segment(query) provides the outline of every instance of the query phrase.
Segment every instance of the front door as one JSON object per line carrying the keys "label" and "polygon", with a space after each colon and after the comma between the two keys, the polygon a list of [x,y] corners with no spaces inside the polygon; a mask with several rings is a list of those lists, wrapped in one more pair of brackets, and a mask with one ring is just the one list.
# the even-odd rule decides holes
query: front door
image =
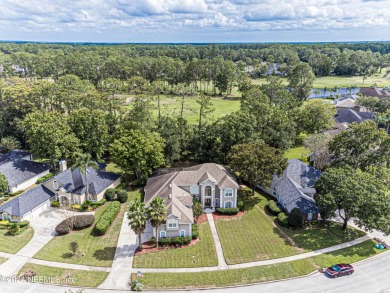
{"label": "front door", "polygon": [[211,198],[205,198],[205,207],[210,207],[211,205]]}

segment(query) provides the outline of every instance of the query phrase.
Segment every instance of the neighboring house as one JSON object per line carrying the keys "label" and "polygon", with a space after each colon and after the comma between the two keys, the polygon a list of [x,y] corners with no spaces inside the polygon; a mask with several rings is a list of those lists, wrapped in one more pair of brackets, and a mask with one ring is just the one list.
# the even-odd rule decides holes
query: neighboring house
{"label": "neighboring house", "polygon": [[332,129],[328,130],[323,132],[324,134],[332,136],[336,135],[340,133],[348,128],[348,124],[344,122],[345,123],[336,123],[333,127]]}
{"label": "neighboring house", "polygon": [[319,219],[319,211],[313,198],[315,193],[314,184],[316,180],[320,177],[321,172],[297,159],[288,160],[288,166],[284,171],[281,177],[274,175],[270,191],[258,186],[258,187],[275,197],[279,203],[288,214],[295,208],[298,208],[306,221],[316,220]]}
{"label": "neighboring house", "polygon": [[37,179],[50,173],[50,165],[48,164],[32,161],[32,155],[30,152],[19,150],[14,150],[10,152],[0,156],[0,173],[4,174],[7,179],[9,186],[9,192],[16,192],[27,188],[35,184]]}
{"label": "neighboring house", "polygon": [[380,89],[372,87],[368,88],[362,88],[360,89],[360,93],[364,96],[374,97],[385,98],[385,97],[390,98],[390,90]]}
{"label": "neighboring house", "polygon": [[374,116],[372,112],[358,112],[350,108],[346,108],[348,109],[337,109],[337,114],[335,115],[335,119],[337,123],[345,123],[349,124],[354,123],[362,123],[363,121],[370,120],[374,120]]}
{"label": "neighboring house", "polygon": [[[53,177],[36,187],[0,206],[0,218],[16,221],[28,220],[41,213],[45,210],[50,207],[52,201],[58,200],[62,206],[68,206],[71,204],[81,204],[87,199],[85,193],[86,189],[86,185],[84,177],[80,172],[79,168],[72,170],[66,168],[66,163],[62,162],[62,172]],[[93,201],[98,201],[103,198],[104,192],[109,188],[114,188],[120,184],[120,175],[109,172],[105,172],[105,164],[99,164],[99,169],[88,168],[87,180],[89,185],[89,196],[88,200]]]}
{"label": "neighboring house", "polygon": [[357,112],[367,112],[367,109],[363,107],[356,104],[356,98],[354,98],[358,96],[346,96],[334,100],[333,103],[335,106],[337,110],[342,109],[351,109]]}
{"label": "neighboring house", "polygon": [[237,206],[237,194],[239,186],[229,170],[219,164],[208,163],[182,169],[184,170],[149,178],[145,187],[145,196],[144,200],[147,207],[156,196],[163,198],[167,207],[167,213],[166,224],[159,226],[159,237],[191,236],[191,226],[194,222],[193,217],[192,204],[194,198],[201,202],[203,208],[214,208],[218,207],[233,208]]}

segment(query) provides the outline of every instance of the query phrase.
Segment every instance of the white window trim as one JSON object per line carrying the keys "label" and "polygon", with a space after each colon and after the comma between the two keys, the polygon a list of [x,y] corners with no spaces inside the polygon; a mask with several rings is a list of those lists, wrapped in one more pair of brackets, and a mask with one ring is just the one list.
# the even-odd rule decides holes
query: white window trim
{"label": "white window trim", "polygon": [[[194,185],[190,186],[190,193],[196,195],[200,194],[199,193],[199,186],[197,185]],[[194,193],[193,189],[196,188],[196,190]]]}
{"label": "white window trim", "polygon": [[230,202],[231,204],[231,208],[235,207],[234,206],[232,201],[225,201],[224,204],[224,208],[229,208],[225,205]]}
{"label": "white window trim", "polygon": [[[166,238],[166,232],[167,231],[163,230],[159,232],[159,236],[161,236],[158,238]],[[164,236],[161,235],[164,234]]]}
{"label": "white window trim", "polygon": [[[178,226],[178,221],[174,219],[169,219],[167,222],[167,229],[178,229],[179,225]],[[170,223],[174,223],[175,225],[174,227],[170,227],[170,225],[169,227]]]}
{"label": "white window trim", "polygon": [[[182,231],[181,229],[179,233],[180,237],[185,237],[186,236],[186,232],[183,228]],[[182,233],[183,231],[183,235],[181,235]]]}
{"label": "white window trim", "polygon": [[[234,196],[234,192],[232,188],[227,188],[229,189],[225,189],[224,194],[225,197],[233,197]],[[231,191],[231,195],[227,195],[228,191]]]}

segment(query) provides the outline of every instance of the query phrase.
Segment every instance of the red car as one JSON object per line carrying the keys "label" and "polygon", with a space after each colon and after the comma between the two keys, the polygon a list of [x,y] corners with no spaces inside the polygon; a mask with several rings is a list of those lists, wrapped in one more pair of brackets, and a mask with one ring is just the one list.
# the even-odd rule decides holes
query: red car
{"label": "red car", "polygon": [[350,275],[354,272],[354,268],[349,264],[336,264],[332,266],[327,268],[326,270],[326,274],[331,277],[336,278],[340,276]]}

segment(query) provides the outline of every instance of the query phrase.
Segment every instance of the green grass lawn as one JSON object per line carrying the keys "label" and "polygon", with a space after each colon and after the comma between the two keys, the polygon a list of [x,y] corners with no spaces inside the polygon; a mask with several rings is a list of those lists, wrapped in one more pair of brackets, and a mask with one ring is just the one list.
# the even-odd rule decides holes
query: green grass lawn
{"label": "green grass lawn", "polygon": [[214,242],[208,222],[204,222],[199,227],[199,233],[200,241],[193,246],[182,248],[172,249],[139,255],[134,258],[133,267],[138,268],[169,268],[192,267],[218,266],[218,262]]}
{"label": "green grass lawn", "polygon": [[284,155],[285,158],[290,160],[291,159],[298,159],[304,162],[307,162],[307,156],[310,152],[304,146],[300,144],[296,144],[296,145],[287,150]]}
{"label": "green grass lawn", "polygon": [[[72,286],[92,287],[96,287],[100,285],[106,278],[109,274],[106,272],[91,271],[79,270],[75,270],[53,267],[46,266],[28,263],[19,271],[18,276],[29,270],[36,272],[37,277],[41,276],[43,281],[45,276],[49,283],[50,282],[48,277],[52,277],[51,279],[51,283]],[[60,282],[56,283],[58,279]]]}
{"label": "green grass lawn", "polygon": [[279,229],[274,224],[274,218],[267,215],[264,210],[268,200],[257,192],[255,196],[246,195],[245,199],[247,212],[241,217],[233,219],[224,219],[216,221],[216,225],[224,253],[225,259],[228,264],[233,264],[284,257],[300,253],[300,250],[289,243],[286,238],[281,234]]}
{"label": "green grass lawn", "polygon": [[[34,258],[52,261],[78,264],[96,266],[111,266],[115,252],[124,213],[127,209],[127,204],[122,204],[121,210],[114,221],[106,234],[102,236],[98,236],[94,233],[93,226],[80,231],[73,231],[66,235],[54,237],[49,243],[34,256]],[[79,245],[79,250],[81,253],[85,253],[85,256],[74,257],[70,257],[69,242],[77,241]],[[103,212],[108,207],[109,203],[107,203],[97,210],[95,216],[95,224]],[[129,196],[129,200],[131,200],[141,195],[140,194],[139,190],[130,192]]]}
{"label": "green grass lawn", "polygon": [[0,251],[9,253],[13,253],[13,254],[17,252],[21,249],[30,241],[34,234],[34,232],[33,228],[29,227],[26,231],[19,235],[14,236],[10,235],[6,229],[1,229],[0,232]]}
{"label": "green grass lawn", "polygon": [[323,267],[327,267],[339,262],[353,263],[382,252],[374,248],[374,242],[370,240],[357,245],[334,252],[310,258],[290,262],[244,269],[236,269],[230,270],[195,273],[144,273],[144,277],[139,281],[146,285],[146,289],[176,289],[217,287],[230,286],[277,280],[294,277],[303,276]]}
{"label": "green grass lawn", "polygon": [[319,225],[314,227],[307,227],[304,229],[295,231],[288,229],[282,229],[298,246],[302,248],[306,251],[311,251],[320,249],[343,243],[349,241],[356,239],[365,235],[364,232],[356,229],[350,228],[345,232],[341,229],[342,225],[338,223],[331,222],[323,225]]}
{"label": "green grass lawn", "polygon": [[0,257],[0,264],[6,261],[8,259]]}

